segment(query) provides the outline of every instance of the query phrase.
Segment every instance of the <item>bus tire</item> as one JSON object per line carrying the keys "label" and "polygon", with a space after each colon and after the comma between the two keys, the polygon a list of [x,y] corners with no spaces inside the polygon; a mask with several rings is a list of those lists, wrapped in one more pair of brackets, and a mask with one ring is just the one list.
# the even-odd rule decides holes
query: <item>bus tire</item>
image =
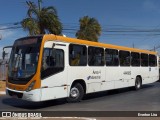
{"label": "bus tire", "polygon": [[140,77],[136,77],[135,84],[135,90],[137,90],[141,89],[142,85],[142,82]]}
{"label": "bus tire", "polygon": [[74,84],[72,87],[71,86],[69,97],[67,99],[68,102],[71,103],[80,102],[82,99],[84,95],[84,90],[81,84],[79,83]]}

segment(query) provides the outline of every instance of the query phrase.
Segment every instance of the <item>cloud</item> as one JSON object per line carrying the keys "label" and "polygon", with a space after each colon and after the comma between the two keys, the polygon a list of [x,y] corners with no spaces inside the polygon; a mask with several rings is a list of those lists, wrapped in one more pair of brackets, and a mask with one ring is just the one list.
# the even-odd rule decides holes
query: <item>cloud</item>
{"label": "cloud", "polygon": [[[0,35],[1,39],[0,42],[0,46],[6,45],[10,43],[11,43],[14,44],[12,43],[16,40],[15,39],[26,36],[26,32],[25,32],[21,29],[6,29],[4,30],[0,30]],[[8,28],[5,26],[1,26],[0,28],[3,29],[4,28]]]}
{"label": "cloud", "polygon": [[[0,34],[1,40],[4,40],[9,39],[13,37],[16,38],[14,37],[19,36],[18,33],[19,30],[17,29],[13,29],[15,30],[11,29],[6,30],[8,29],[4,30],[0,30]],[[7,26],[1,26],[0,28],[3,29],[3,28],[7,28]]]}
{"label": "cloud", "polygon": [[[9,46],[13,45],[14,41],[19,38],[26,36],[26,34],[23,30],[19,29],[13,29],[15,30],[11,29],[9,30],[0,30],[0,36],[2,36],[2,39],[0,41],[0,58],[1,60],[2,56],[3,47],[8,46]],[[10,50],[6,49],[7,54],[9,52],[10,54]],[[2,26],[4,27],[0,27],[0,28],[4,28],[7,26]]]}
{"label": "cloud", "polygon": [[0,34],[1,40],[9,38],[15,34],[15,32],[13,31],[6,31],[8,32],[4,31],[0,31]]}

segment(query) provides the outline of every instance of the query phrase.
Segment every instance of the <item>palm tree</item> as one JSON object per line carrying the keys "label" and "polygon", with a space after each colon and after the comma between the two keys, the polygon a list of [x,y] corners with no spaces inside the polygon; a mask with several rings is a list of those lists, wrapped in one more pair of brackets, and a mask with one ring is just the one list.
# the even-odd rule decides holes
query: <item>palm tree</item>
{"label": "palm tree", "polygon": [[98,38],[101,34],[101,27],[97,20],[95,18],[91,18],[88,16],[84,16],[82,19],[81,17],[79,21],[80,23],[80,30],[77,31],[76,36],[77,38],[82,39],[86,39],[86,40],[98,42]]}
{"label": "palm tree", "polygon": [[29,31],[29,35],[36,35],[40,34],[51,33],[56,35],[60,35],[62,31],[62,25],[58,18],[56,9],[53,7],[52,6],[46,7],[41,8],[41,2],[42,1],[38,0],[38,4],[39,2],[38,8],[33,2],[29,1],[26,1],[28,8],[29,6],[27,13],[27,18],[23,19],[21,23],[21,24],[24,29],[24,30],[28,30]]}

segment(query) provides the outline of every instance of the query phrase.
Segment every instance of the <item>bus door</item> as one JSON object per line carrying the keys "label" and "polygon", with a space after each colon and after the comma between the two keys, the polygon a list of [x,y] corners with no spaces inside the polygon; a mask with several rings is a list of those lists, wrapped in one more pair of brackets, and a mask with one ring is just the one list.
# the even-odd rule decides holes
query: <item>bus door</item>
{"label": "bus door", "polygon": [[41,79],[42,96],[41,99],[44,100],[54,99],[63,97],[67,97],[67,77],[67,69],[65,69],[65,61],[63,60],[67,59],[65,57],[65,51],[67,51],[67,48],[65,44],[63,43],[59,43],[51,41],[47,41],[44,46],[43,57],[42,64],[41,77],[42,81]]}

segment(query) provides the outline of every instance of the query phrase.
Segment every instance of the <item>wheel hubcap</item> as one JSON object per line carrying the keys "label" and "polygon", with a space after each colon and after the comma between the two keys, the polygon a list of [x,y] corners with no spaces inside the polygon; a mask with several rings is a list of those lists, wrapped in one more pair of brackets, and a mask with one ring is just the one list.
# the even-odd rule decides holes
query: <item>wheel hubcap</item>
{"label": "wheel hubcap", "polygon": [[76,88],[72,88],[70,93],[71,97],[76,98],[78,95],[79,97],[79,90]]}

